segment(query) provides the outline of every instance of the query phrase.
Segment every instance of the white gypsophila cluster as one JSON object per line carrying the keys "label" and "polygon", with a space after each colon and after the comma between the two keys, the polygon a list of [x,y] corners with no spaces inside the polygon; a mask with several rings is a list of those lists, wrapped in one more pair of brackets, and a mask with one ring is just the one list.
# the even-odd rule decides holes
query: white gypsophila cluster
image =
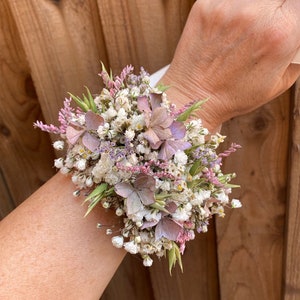
{"label": "white gypsophila cluster", "polygon": [[222,159],[237,149],[238,145],[233,144],[226,152],[217,154],[216,150],[225,138],[219,134],[210,135],[200,119],[189,119],[199,107],[198,103],[192,103],[183,110],[176,110],[176,106],[170,102],[166,94],[159,89],[150,87],[148,74],[142,69],[139,75],[134,75],[130,66],[124,69],[119,76],[112,78],[104,69],[101,74],[105,86],[98,95],[92,96],[90,92],[83,99],[72,97],[78,106],[77,111],[70,106],[70,100],[66,100],[60,114],[61,127],[57,128],[39,123],[35,126],[50,132],[60,133],[60,139],[52,144],[57,151],[66,150],[66,156],[55,159],[54,166],[65,174],[71,174],[71,178],[77,189],[73,195],[79,195],[81,191],[86,194],[89,205],[87,213],[98,203],[106,209],[114,209],[116,215],[123,219],[120,231],[116,232],[110,228],[106,229],[106,234],[112,235],[112,244],[118,248],[123,248],[131,254],[141,254],[144,266],[151,266],[153,261],[150,255],[160,256],[169,255],[170,268],[177,262],[181,263],[181,255],[184,251],[186,242],[195,239],[195,232],[206,232],[212,215],[224,216],[226,207],[238,208],[242,206],[239,200],[230,198],[231,190],[234,186],[229,183],[235,174],[222,174]]}

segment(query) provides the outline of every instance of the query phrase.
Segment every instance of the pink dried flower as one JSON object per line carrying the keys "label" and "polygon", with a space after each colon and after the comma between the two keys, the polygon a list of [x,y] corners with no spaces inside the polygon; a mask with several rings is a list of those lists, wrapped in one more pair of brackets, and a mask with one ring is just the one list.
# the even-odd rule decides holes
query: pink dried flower
{"label": "pink dried flower", "polygon": [[91,151],[93,151],[99,146],[100,142],[96,137],[92,135],[89,131],[93,130],[97,130],[99,126],[104,124],[104,119],[99,115],[91,111],[88,111],[85,115],[85,120],[86,126],[85,130],[84,128],[77,129],[72,126],[67,126],[66,131],[66,137],[70,144],[74,145],[82,135],[82,142],[85,147]]}
{"label": "pink dried flower", "polygon": [[232,143],[229,149],[225,150],[224,152],[219,154],[218,157],[227,157],[231,154],[237,151],[237,149],[240,149],[241,147],[241,146],[235,143]]}
{"label": "pink dried flower", "polygon": [[52,124],[48,125],[47,125],[40,121],[36,121],[34,124],[34,127],[38,127],[39,128],[43,131],[56,134],[62,134],[66,133],[66,130],[70,121],[72,117],[72,114],[74,110],[75,109],[70,106],[71,100],[71,98],[65,98],[64,103],[64,107],[60,110],[58,115],[58,119],[60,123],[60,126],[58,127]]}
{"label": "pink dried flower", "polygon": [[115,78],[111,78],[113,77],[109,75],[104,66],[103,64],[102,67],[102,72],[98,75],[100,75],[105,85],[109,90],[112,97],[119,91],[127,77],[133,70],[134,69],[133,66],[129,65],[124,68],[121,73],[120,76],[116,76]]}

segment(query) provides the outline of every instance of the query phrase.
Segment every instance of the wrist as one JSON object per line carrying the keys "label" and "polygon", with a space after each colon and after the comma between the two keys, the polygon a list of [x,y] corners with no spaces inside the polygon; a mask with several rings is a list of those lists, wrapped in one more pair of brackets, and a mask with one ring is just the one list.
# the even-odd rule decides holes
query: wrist
{"label": "wrist", "polygon": [[197,112],[197,116],[202,120],[204,126],[212,133],[218,132],[220,130],[222,123],[227,120],[222,114],[219,107],[218,102],[218,98],[214,95],[210,93],[199,87],[199,84],[194,83],[188,78],[182,78],[182,75],[176,77],[176,73],[171,69],[169,69],[160,81],[164,85],[170,87],[166,92],[170,100],[179,108],[193,101],[197,100],[201,101],[207,99],[208,101],[203,104],[202,109]]}

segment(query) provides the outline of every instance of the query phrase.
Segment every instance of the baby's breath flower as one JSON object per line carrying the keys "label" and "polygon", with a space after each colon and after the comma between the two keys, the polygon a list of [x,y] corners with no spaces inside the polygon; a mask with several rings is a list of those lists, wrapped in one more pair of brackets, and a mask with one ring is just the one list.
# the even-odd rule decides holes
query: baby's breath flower
{"label": "baby's breath flower", "polygon": [[54,162],[54,166],[59,169],[60,169],[64,166],[64,162],[63,158],[57,158],[59,159],[55,159]]}
{"label": "baby's breath flower", "polygon": [[119,236],[121,235],[112,237],[112,242],[113,246],[115,246],[117,248],[122,248],[124,243],[124,239],[123,236]]}
{"label": "baby's breath flower", "polygon": [[242,207],[242,206],[241,202],[237,199],[232,199],[231,204],[232,208],[238,208]]}
{"label": "baby's breath flower", "polygon": [[137,254],[138,252],[138,247],[134,241],[132,241],[124,243],[124,249],[128,252],[132,254]]}
{"label": "baby's breath flower", "polygon": [[58,140],[60,141],[55,141],[53,144],[54,149],[59,150],[63,150],[64,146],[64,141]]}
{"label": "baby's breath flower", "polygon": [[136,149],[138,153],[142,153],[142,154],[146,153],[146,147],[144,145],[140,144],[138,145],[137,145]]}
{"label": "baby's breath flower", "polygon": [[135,131],[140,131],[144,128],[145,124],[145,120],[143,115],[141,114],[139,115],[134,115],[131,120],[131,123],[130,128],[134,130]]}
{"label": "baby's breath flower", "polygon": [[115,212],[117,216],[122,216],[124,214],[124,210],[122,208],[118,207],[116,210],[116,212]]}
{"label": "baby's breath flower", "polygon": [[120,96],[116,98],[115,106],[118,111],[121,107],[122,108],[126,111],[130,111],[131,110],[131,106],[129,100],[127,96],[123,95],[121,96],[120,94]]}
{"label": "baby's breath flower", "polygon": [[85,159],[81,159],[77,161],[76,164],[77,169],[81,171],[85,170],[86,168],[87,161]]}
{"label": "baby's breath flower", "polygon": [[202,205],[204,200],[209,199],[211,195],[211,191],[207,190],[200,190],[199,192],[195,192],[193,195],[193,196],[190,201],[191,204],[194,205]]}
{"label": "baby's breath flower", "polygon": [[70,171],[70,169],[66,167],[62,167],[60,170],[61,173],[64,174],[68,174]]}
{"label": "baby's breath flower", "polygon": [[192,212],[191,213],[192,205],[189,203],[188,203],[182,207],[179,208],[175,211],[176,212],[172,214],[172,218],[177,221],[180,222],[184,222],[188,220],[189,220],[190,217]]}
{"label": "baby's breath flower", "polygon": [[109,229],[106,229],[106,235],[111,235],[113,232],[111,228],[107,228]]}
{"label": "baby's breath flower", "polygon": [[113,100],[112,96],[110,94],[109,90],[105,88],[103,89],[102,90],[100,96],[100,100],[102,101],[109,100],[109,101]]}
{"label": "baby's breath flower", "polygon": [[94,183],[93,182],[92,176],[91,178],[90,176],[86,178],[86,182],[85,183],[87,187],[91,187]]}
{"label": "baby's breath flower", "polygon": [[148,256],[146,256],[143,260],[143,264],[145,267],[149,267],[152,266],[153,262],[153,260]]}
{"label": "baby's breath flower", "polygon": [[75,197],[78,197],[80,194],[80,190],[75,190],[73,193],[74,198]]}
{"label": "baby's breath flower", "polygon": [[137,245],[138,244],[141,242],[141,237],[140,236],[136,236],[134,239],[134,241]]}
{"label": "baby's breath flower", "polygon": [[202,228],[202,232],[204,233],[208,231],[208,229],[207,225],[203,225]]}
{"label": "baby's breath flower", "polygon": [[223,206],[214,207],[214,205],[211,210],[213,214],[217,214],[221,217],[224,217],[225,215]]}
{"label": "baby's breath flower", "polygon": [[104,208],[106,209],[110,207],[110,203],[106,201],[105,200],[102,204],[103,208]]}
{"label": "baby's breath flower", "polygon": [[225,204],[226,203],[228,203],[229,199],[228,195],[225,195],[227,194],[223,191],[221,191],[217,194],[216,198],[220,201]]}
{"label": "baby's breath flower", "polygon": [[132,141],[134,139],[135,135],[135,134],[134,130],[130,129],[129,129],[125,131],[125,137],[129,140],[127,141]]}
{"label": "baby's breath flower", "polygon": [[[108,110],[102,113],[102,117],[107,121],[109,121],[115,117],[116,117],[118,113],[117,112],[113,107],[110,107]],[[106,124],[108,124],[107,122]]]}
{"label": "baby's breath flower", "polygon": [[174,158],[174,162],[178,164],[185,165],[187,162],[188,158],[186,154],[183,152],[185,151],[179,150],[175,153]]}
{"label": "baby's breath flower", "polygon": [[140,95],[140,91],[139,87],[135,86],[130,90],[130,93],[131,97],[135,98],[139,96]]}
{"label": "baby's breath flower", "polygon": [[164,191],[170,191],[171,187],[171,185],[169,181],[167,180],[166,180],[162,182],[160,186],[160,189]]}

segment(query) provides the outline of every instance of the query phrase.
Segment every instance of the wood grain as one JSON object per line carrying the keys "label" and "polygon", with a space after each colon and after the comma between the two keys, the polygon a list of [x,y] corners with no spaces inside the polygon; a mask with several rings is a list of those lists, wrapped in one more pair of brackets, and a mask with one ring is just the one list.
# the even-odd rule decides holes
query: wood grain
{"label": "wood grain", "polygon": [[238,175],[236,181],[242,185],[241,189],[235,191],[235,196],[243,202],[243,208],[230,212],[224,219],[218,219],[217,225],[219,270],[221,299],[260,299],[270,299],[274,300],[281,299],[284,228],[286,205],[287,169],[289,137],[289,100],[290,94],[287,92],[281,97],[249,115],[234,119],[223,128],[225,133],[244,147],[226,160],[225,167],[227,171],[236,171]]}
{"label": "wood grain", "polygon": [[174,52],[185,23],[187,16],[194,1],[166,0],[168,1],[154,0],[150,1],[146,0],[134,0],[128,1],[108,0],[98,0],[99,11],[108,52],[109,61],[110,65],[115,72],[119,72],[125,65],[130,64],[137,68],[144,66],[148,72],[153,72],[157,70],[170,62]]}
{"label": "wood grain", "polygon": [[106,52],[102,38],[102,34],[98,16],[98,12],[95,1],[49,1],[11,0],[9,3],[18,27],[23,45],[31,68],[31,72],[45,119],[49,123],[53,123],[57,118],[58,109],[61,107],[63,99],[67,96],[67,92],[80,95],[84,90],[84,85],[88,85],[92,92],[96,92],[99,88],[100,81],[97,75],[100,69],[100,59],[106,64]]}
{"label": "wood grain", "polygon": [[178,266],[172,271],[172,276],[169,275],[167,259],[156,260],[150,270],[155,299],[166,299],[183,300],[187,299],[194,300],[202,299],[211,300],[219,300],[218,277],[215,236],[214,222],[211,222],[208,232],[197,235],[196,239],[187,243],[185,252],[183,256],[183,274]]}
{"label": "wood grain", "polygon": [[116,299],[121,300],[126,300],[130,299],[135,300],[141,299],[146,300],[154,300],[153,288],[151,284],[151,280],[148,268],[145,268],[140,257],[131,255],[128,254],[121,265],[102,296],[100,300],[112,300]]}
{"label": "wood grain", "polygon": [[285,255],[285,260],[283,276],[284,281],[283,294],[283,300],[298,300],[300,297],[300,261],[299,257],[300,241],[300,207],[299,203],[300,195],[300,138],[300,83],[299,79],[295,87],[295,91],[293,104],[293,108],[291,116],[291,121],[292,137],[290,151],[289,179],[288,190],[288,208],[286,220],[286,228],[285,232],[286,236]]}
{"label": "wood grain", "polygon": [[49,137],[39,131],[33,129],[33,122],[38,118],[42,118],[39,104],[31,78],[30,71],[20,39],[19,34],[8,4],[9,0],[0,2],[0,59],[1,63],[0,68],[0,87],[1,91],[0,98],[0,181],[0,195],[1,199],[0,212],[2,218],[27,197],[43,183],[53,174],[52,163],[50,160],[53,156],[53,152],[50,143]]}

